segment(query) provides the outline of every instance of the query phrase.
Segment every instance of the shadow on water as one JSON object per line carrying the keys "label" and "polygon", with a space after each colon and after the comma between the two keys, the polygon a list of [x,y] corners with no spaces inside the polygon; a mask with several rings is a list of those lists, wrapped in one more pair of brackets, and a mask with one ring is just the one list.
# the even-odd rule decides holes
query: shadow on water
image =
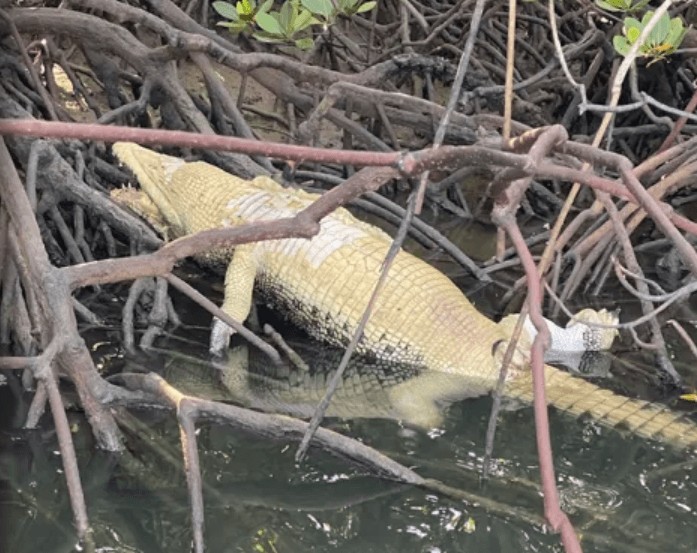
{"label": "shadow on water", "polygon": [[[558,537],[515,516],[517,509],[540,517],[541,501],[536,485],[538,476],[531,409],[512,406],[501,414],[492,480],[482,485],[477,477],[482,461],[484,435],[491,402],[487,396],[452,404],[439,428],[427,431],[404,427],[392,419],[328,419],[330,428],[358,438],[421,473],[511,506],[511,515],[493,514],[476,505],[458,503],[415,489],[376,479],[359,467],[351,466],[325,452],[314,450],[308,462],[299,467],[293,461],[295,443],[263,440],[218,425],[201,426],[199,440],[203,468],[207,551],[285,553],[310,551],[381,552],[562,552]],[[563,502],[583,540],[585,553],[648,552],[694,552],[697,547],[697,492],[692,455],[601,427],[591,420],[576,420],[552,410],[551,422],[557,471]],[[70,414],[91,521],[100,551],[135,552],[189,552],[191,544],[188,503],[176,424],[170,413],[149,411],[119,412],[118,417],[127,439],[128,453],[116,456],[96,451],[86,422],[78,411]],[[0,390],[0,553],[68,552],[76,549],[70,509],[51,421],[45,416],[41,429],[29,432],[20,429],[30,396],[22,393],[16,376],[10,375]],[[98,364],[111,372],[124,364],[111,331],[92,331],[86,334]],[[186,353],[200,353],[207,339],[207,328],[186,328],[159,346]],[[149,369],[163,365],[162,358],[143,357],[139,363]]]}

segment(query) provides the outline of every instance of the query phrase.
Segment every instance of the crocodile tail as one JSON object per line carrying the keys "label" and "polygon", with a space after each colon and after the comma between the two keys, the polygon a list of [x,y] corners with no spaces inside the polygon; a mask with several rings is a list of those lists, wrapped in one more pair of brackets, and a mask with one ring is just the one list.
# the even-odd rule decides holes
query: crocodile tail
{"label": "crocodile tail", "polygon": [[[546,394],[547,402],[557,408],[576,416],[588,415],[601,424],[612,428],[625,429],[638,436],[661,441],[680,449],[692,449],[697,447],[697,424],[682,413],[672,411],[666,406],[646,401],[629,398],[614,393],[559,369],[545,365]],[[532,380],[528,372],[508,384],[506,390],[507,395],[528,402],[532,402]]]}

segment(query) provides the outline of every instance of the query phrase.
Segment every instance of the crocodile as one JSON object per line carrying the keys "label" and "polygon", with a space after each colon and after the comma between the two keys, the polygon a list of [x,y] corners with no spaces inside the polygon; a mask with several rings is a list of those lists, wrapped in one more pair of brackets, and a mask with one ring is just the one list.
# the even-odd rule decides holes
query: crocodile
{"label": "crocodile", "polygon": [[[446,400],[463,385],[453,386],[453,381],[465,382],[468,396],[487,394],[497,385],[501,363],[515,320],[515,315],[497,323],[480,313],[445,274],[402,249],[395,258],[356,351],[360,356],[427,369],[389,391],[395,414],[416,425],[428,426],[439,419],[437,408],[414,408],[421,394]],[[319,233],[311,239],[286,239],[265,241],[206,252],[197,260],[216,269],[225,268],[225,292],[222,310],[241,322],[250,314],[253,292],[313,337],[332,346],[345,347],[358,324],[378,278],[392,239],[387,233],[354,217],[341,207],[321,220]],[[112,146],[116,157],[135,174],[142,191],[112,194],[117,201],[129,205],[146,218],[167,240],[210,229],[293,216],[316,200],[319,195],[282,186],[264,175],[246,181],[205,162],[189,162],[123,141]],[[684,448],[697,445],[697,424],[661,405],[624,397],[551,366],[545,365],[547,401],[556,407],[578,416],[588,414],[606,426],[623,426],[640,436],[659,439]],[[616,320],[607,311],[581,313],[565,330],[550,322],[552,352],[609,349],[617,333],[592,325]],[[529,350],[533,333],[526,330],[515,350],[504,389],[506,396],[532,402],[532,380],[529,368]],[[233,329],[216,320],[211,335],[211,352],[220,353],[226,350]]]}

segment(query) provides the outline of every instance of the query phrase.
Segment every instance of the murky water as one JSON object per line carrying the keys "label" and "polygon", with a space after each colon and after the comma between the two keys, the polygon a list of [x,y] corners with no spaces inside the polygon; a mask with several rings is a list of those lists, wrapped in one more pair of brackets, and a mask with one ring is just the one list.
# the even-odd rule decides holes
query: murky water
{"label": "murky water", "polygon": [[[311,551],[374,552],[562,552],[558,538],[530,520],[540,519],[542,502],[537,489],[538,474],[531,409],[525,408],[503,412],[499,425],[494,476],[485,486],[476,477],[482,462],[484,434],[491,402],[488,397],[457,403],[448,410],[443,428],[430,432],[408,430],[389,420],[327,421],[331,428],[358,438],[426,476],[435,477],[497,503],[494,508],[449,500],[418,489],[386,482],[323,451],[312,450],[309,461],[298,467],[293,460],[295,442],[263,440],[222,426],[208,425],[200,429],[199,441],[205,486],[206,543],[209,551],[288,553]],[[585,553],[697,551],[697,484],[694,477],[694,455],[603,428],[590,420],[576,420],[552,410],[551,422],[557,471],[564,504],[583,540]],[[129,455],[115,456],[96,451],[85,421],[78,413],[71,416],[89,512],[100,552],[189,552],[191,541],[188,502],[179,446],[179,432],[170,413],[134,412],[121,414]],[[76,548],[70,509],[51,421],[46,417],[40,430],[28,432],[19,429],[30,397],[18,392],[18,383],[12,379],[0,388],[0,552],[72,551]],[[88,333],[99,364],[119,363],[111,331]],[[205,345],[206,330],[180,332]],[[173,349],[187,349],[179,339],[168,342]]]}
{"label": "murky water", "polygon": [[[474,551],[478,552],[561,551],[557,538],[528,520],[540,516],[541,501],[534,484],[538,478],[531,411],[527,408],[504,412],[499,428],[495,476],[486,486],[477,482],[483,449],[483,435],[490,406],[489,398],[479,398],[451,406],[442,429],[430,433],[401,428],[395,421],[382,420],[329,421],[330,427],[365,441],[424,475],[435,477],[499,503],[494,513],[475,504],[457,503],[420,490],[385,482],[322,451],[313,450],[309,462],[298,467],[293,460],[295,443],[267,441],[220,426],[203,426],[199,436],[205,482],[206,536],[209,551],[301,552],[306,551]],[[697,484],[693,477],[693,457],[647,441],[640,440],[553,412],[551,420],[559,482],[566,507],[583,538],[586,552],[693,552],[697,543]],[[171,414],[144,412],[122,415],[131,454],[121,457],[96,452],[83,417],[71,415],[90,515],[100,551],[189,551],[190,541],[188,502],[179,450],[178,431]],[[7,385],[0,387],[2,453],[0,459],[0,499],[2,552],[72,551],[75,544],[70,511],[54,434],[48,419],[40,431],[22,432],[12,389]],[[110,355],[110,347],[97,348],[97,355]]]}

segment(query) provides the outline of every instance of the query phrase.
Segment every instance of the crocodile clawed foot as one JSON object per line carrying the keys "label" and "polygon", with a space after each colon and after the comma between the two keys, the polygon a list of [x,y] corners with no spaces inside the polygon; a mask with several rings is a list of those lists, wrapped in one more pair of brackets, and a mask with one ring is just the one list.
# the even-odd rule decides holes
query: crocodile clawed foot
{"label": "crocodile clawed foot", "polygon": [[216,317],[214,317],[210,339],[209,352],[211,356],[219,358],[225,358],[228,350],[230,339],[235,332],[230,326]]}

